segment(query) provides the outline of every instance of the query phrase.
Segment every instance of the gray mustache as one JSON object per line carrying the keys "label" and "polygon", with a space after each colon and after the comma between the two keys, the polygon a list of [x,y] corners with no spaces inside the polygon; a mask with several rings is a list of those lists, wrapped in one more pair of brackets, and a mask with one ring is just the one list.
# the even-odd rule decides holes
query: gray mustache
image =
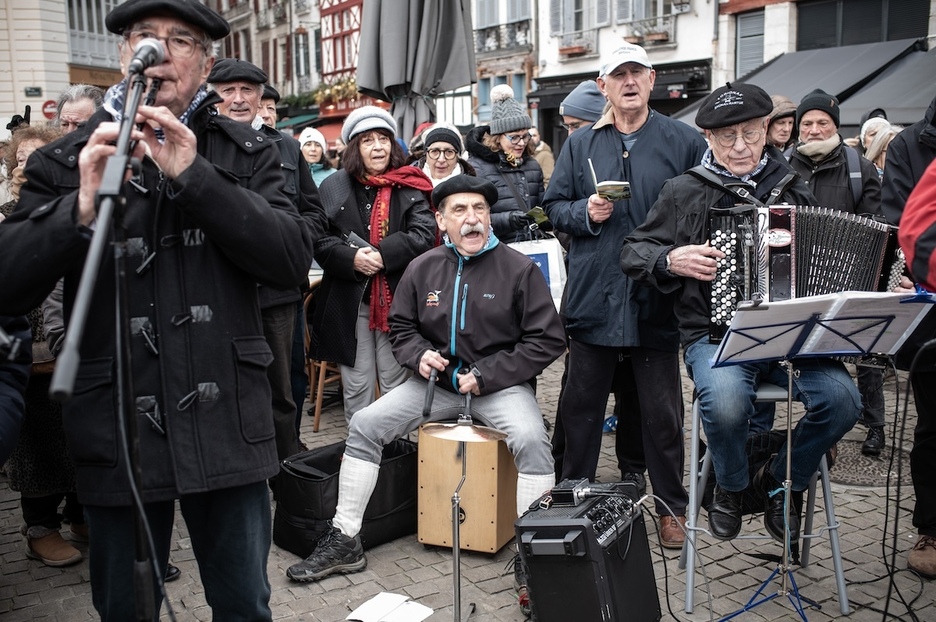
{"label": "gray mustache", "polygon": [[472,225],[466,224],[461,227],[460,232],[460,236],[465,236],[473,232],[484,233],[484,227],[479,223]]}

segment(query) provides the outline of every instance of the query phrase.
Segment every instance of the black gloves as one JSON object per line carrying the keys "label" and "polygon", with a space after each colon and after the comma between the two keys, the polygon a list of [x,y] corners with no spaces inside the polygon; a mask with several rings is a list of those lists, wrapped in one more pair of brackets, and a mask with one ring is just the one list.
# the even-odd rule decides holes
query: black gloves
{"label": "black gloves", "polygon": [[511,230],[519,230],[528,227],[534,220],[521,211],[511,211],[508,215],[508,220]]}

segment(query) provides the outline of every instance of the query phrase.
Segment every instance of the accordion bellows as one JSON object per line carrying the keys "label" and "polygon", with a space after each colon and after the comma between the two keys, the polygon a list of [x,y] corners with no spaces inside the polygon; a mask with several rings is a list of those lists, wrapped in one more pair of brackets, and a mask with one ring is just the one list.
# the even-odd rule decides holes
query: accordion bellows
{"label": "accordion bellows", "polygon": [[781,205],[768,207],[741,206],[732,208],[714,208],[710,210],[709,236],[712,246],[727,254],[719,263],[711,287],[710,341],[717,344],[727,331],[739,303],[743,301],[768,302],[848,291],[888,291],[897,285],[906,264],[897,242],[896,227],[862,216],[821,207]]}

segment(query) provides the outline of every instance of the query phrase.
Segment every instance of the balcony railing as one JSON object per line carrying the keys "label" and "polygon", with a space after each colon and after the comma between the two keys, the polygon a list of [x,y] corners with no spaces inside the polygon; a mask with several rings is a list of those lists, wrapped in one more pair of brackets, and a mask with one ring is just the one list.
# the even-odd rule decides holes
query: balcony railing
{"label": "balcony railing", "polygon": [[475,30],[475,49],[477,58],[491,58],[507,53],[527,53],[532,51],[533,41],[532,20],[526,20],[518,22]]}
{"label": "balcony railing", "polygon": [[83,31],[71,30],[69,34],[70,42],[69,49],[71,63],[93,67],[101,67],[116,69],[120,67],[120,57],[116,43],[118,39],[115,35],[107,34],[97,34]]}
{"label": "balcony railing", "polygon": [[633,21],[628,24],[629,34],[624,37],[626,41],[646,46],[676,44],[676,15],[666,15],[657,17]]}
{"label": "balcony railing", "polygon": [[312,7],[312,0],[295,0],[295,12],[298,14],[302,14],[306,13],[310,11]]}
{"label": "balcony railing", "polygon": [[252,10],[252,3],[248,0],[242,0],[236,3],[231,4],[229,8],[223,12],[224,17],[229,21],[242,15],[248,13]]}
{"label": "balcony railing", "polygon": [[590,30],[575,31],[563,33],[560,37],[559,46],[559,51],[560,57],[564,59],[581,57],[597,53],[597,45],[598,35],[596,29],[588,29]]}

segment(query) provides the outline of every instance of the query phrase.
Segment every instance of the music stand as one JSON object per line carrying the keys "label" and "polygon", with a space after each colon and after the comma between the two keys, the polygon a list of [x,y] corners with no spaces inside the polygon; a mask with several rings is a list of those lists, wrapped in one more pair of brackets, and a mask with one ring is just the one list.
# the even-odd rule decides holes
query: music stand
{"label": "music stand", "polygon": [[[727,620],[779,596],[787,596],[800,618],[806,622],[802,599],[817,607],[817,603],[801,597],[790,567],[790,532],[788,515],[791,499],[793,370],[792,359],[809,357],[862,356],[873,354],[893,355],[932,307],[928,304],[918,304],[932,301],[929,295],[908,296],[904,294],[868,292],[843,292],[829,295],[807,297],[772,303],[743,303],[738,308],[712,362],[713,368],[736,364],[779,361],[787,370],[787,443],[785,479],[783,483],[784,505],[784,536],[781,562],[755,592],[743,607],[722,619]],[[779,573],[782,587],[775,593],[759,598],[766,588]]]}

